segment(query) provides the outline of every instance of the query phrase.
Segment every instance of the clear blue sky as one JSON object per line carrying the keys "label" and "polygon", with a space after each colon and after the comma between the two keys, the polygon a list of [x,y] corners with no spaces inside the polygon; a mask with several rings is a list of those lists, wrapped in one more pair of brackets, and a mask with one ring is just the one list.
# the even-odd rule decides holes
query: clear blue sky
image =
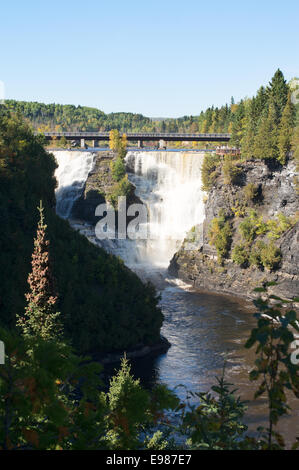
{"label": "clear blue sky", "polygon": [[243,97],[252,95],[261,84],[267,84],[276,69],[280,67],[287,79],[299,75],[299,0],[226,0],[203,1],[199,0],[126,0],[71,0],[50,1],[34,0],[1,1],[0,52],[0,79],[5,83],[6,97],[20,100],[78,104],[97,107],[106,112],[129,111],[157,117],[197,114],[211,104],[220,105],[230,101],[232,95],[238,100]]}

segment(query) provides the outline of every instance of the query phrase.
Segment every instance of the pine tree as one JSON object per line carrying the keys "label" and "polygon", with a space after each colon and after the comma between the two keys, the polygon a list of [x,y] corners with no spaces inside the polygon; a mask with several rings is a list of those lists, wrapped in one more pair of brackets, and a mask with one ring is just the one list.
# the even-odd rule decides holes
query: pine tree
{"label": "pine tree", "polygon": [[244,128],[245,107],[244,102],[245,101],[241,100],[238,106],[233,119],[232,131],[231,144],[239,148],[241,145],[241,141],[243,136]]}
{"label": "pine tree", "polygon": [[55,306],[57,299],[54,292],[54,282],[50,268],[49,255],[49,242],[46,238],[46,230],[47,226],[44,220],[44,210],[41,201],[38,209],[40,216],[38,224],[37,233],[34,243],[34,250],[32,256],[32,270],[28,277],[29,291],[25,296],[27,301],[27,305],[23,316],[17,315],[17,325],[21,328],[22,332],[25,337],[39,337],[47,340],[56,339],[60,337],[62,333],[62,326],[58,317],[61,314],[55,311]]}
{"label": "pine tree", "polygon": [[249,103],[249,107],[245,116],[244,121],[244,131],[243,136],[241,140],[241,149],[242,157],[249,158],[254,157],[254,147],[255,131],[256,125],[255,127],[254,113],[255,109],[254,108],[255,102],[253,98]]}
{"label": "pine tree", "polygon": [[282,114],[288,98],[289,88],[284,77],[282,72],[278,69],[275,73],[271,80],[269,84],[268,91],[269,98],[273,101],[275,110],[275,121],[277,125],[279,124]]}
{"label": "pine tree", "polygon": [[269,105],[268,113],[265,110],[259,124],[257,133],[254,144],[254,156],[261,159],[270,158],[277,158],[277,127],[275,121],[275,116],[276,116],[274,103],[272,101]]}
{"label": "pine tree", "polygon": [[285,162],[287,153],[291,151],[293,131],[295,119],[295,108],[291,100],[291,94],[289,91],[287,102],[282,114],[281,120],[279,128],[278,141],[278,146],[279,152],[278,159],[283,165]]}

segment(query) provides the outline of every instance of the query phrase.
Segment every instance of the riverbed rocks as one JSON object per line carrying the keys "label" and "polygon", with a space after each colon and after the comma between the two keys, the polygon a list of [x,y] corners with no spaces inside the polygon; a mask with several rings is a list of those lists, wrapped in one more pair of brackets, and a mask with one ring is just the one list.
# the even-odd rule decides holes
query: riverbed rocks
{"label": "riverbed rocks", "polygon": [[[282,260],[278,269],[273,271],[251,265],[241,266],[232,261],[232,252],[235,246],[242,242],[240,232],[238,228],[250,210],[254,210],[265,221],[276,217],[279,213],[291,218],[295,221],[298,214],[298,195],[296,189],[296,167],[295,162],[291,161],[283,168],[272,168],[262,161],[251,161],[238,164],[242,177],[239,184],[226,184],[221,170],[215,183],[207,196],[205,207],[205,218],[201,228],[202,232],[201,236],[202,242],[197,246],[186,249],[186,240],[170,262],[169,270],[170,274],[181,279],[197,288],[226,293],[252,298],[257,295],[252,290],[268,281],[274,281],[278,284],[271,289],[275,293],[289,299],[299,296],[299,221],[281,235],[279,239],[275,239],[275,244],[281,251]],[[231,245],[227,258],[220,264],[217,259],[217,252],[214,246],[210,244],[209,232],[212,220],[220,215],[221,211],[225,213],[232,227]],[[255,185],[256,197],[251,201],[245,200],[244,189],[250,183]],[[265,241],[265,236],[260,238]]]}

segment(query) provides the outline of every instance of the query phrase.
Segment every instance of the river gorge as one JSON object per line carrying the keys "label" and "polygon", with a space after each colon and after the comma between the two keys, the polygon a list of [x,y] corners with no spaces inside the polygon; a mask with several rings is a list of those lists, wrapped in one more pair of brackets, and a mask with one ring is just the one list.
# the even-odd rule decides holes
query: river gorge
{"label": "river gorge", "polygon": [[[143,383],[149,386],[155,383],[164,383],[173,389],[180,384],[184,386],[175,388],[179,396],[185,399],[186,389],[193,392],[206,391],[215,383],[215,376],[221,374],[222,367],[226,361],[226,378],[238,388],[242,399],[249,400],[248,425],[254,429],[259,424],[265,424],[266,409],[264,400],[252,401],[255,387],[248,379],[248,374],[253,365],[254,351],[245,349],[244,345],[255,323],[252,304],[247,299],[219,293],[220,289],[214,288],[213,280],[217,281],[221,273],[207,274],[203,290],[193,275],[188,276],[189,263],[194,267],[194,254],[204,243],[203,227],[205,223],[207,196],[202,189],[201,170],[204,153],[197,151],[128,151],[126,158],[126,166],[129,180],[135,187],[135,202],[142,202],[147,208],[147,238],[139,240],[97,240],[93,216],[96,205],[102,201],[98,196],[105,185],[109,185],[109,168],[111,157],[108,151],[93,152],[87,151],[60,151],[53,152],[58,164],[56,175],[58,182],[56,211],[61,217],[68,219],[73,228],[81,232],[93,243],[102,247],[107,251],[122,258],[127,266],[134,271],[145,281],[149,280],[155,285],[161,296],[160,305],[164,315],[162,333],[172,345],[167,352],[158,356],[149,355],[132,361],[135,375],[140,377]],[[299,432],[298,410],[293,410],[291,417],[284,418],[281,422],[281,428],[285,436],[291,438]],[[191,244],[179,268],[168,270],[169,265],[180,250],[183,242]],[[114,365],[106,368],[107,375],[114,370]],[[182,272],[181,280],[175,275]],[[211,259],[216,256],[212,252]]]}

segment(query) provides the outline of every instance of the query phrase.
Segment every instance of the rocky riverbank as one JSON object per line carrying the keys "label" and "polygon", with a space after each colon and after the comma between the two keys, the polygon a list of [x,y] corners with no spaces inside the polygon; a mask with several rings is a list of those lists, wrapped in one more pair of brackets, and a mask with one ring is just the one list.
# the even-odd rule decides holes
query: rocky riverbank
{"label": "rocky riverbank", "polygon": [[[227,180],[222,162],[213,173],[213,184],[207,195],[205,206],[205,221],[199,226],[193,227],[189,235],[171,261],[169,268],[170,274],[181,279],[197,288],[213,291],[232,294],[250,298],[254,297],[253,289],[268,281],[275,281],[278,285],[274,287],[275,293],[289,299],[299,296],[299,251],[298,194],[296,188],[296,165],[292,160],[283,168],[272,168],[261,161],[248,161],[246,162],[236,162],[234,168],[238,177]],[[221,236],[224,238],[226,253],[219,259]]]}

